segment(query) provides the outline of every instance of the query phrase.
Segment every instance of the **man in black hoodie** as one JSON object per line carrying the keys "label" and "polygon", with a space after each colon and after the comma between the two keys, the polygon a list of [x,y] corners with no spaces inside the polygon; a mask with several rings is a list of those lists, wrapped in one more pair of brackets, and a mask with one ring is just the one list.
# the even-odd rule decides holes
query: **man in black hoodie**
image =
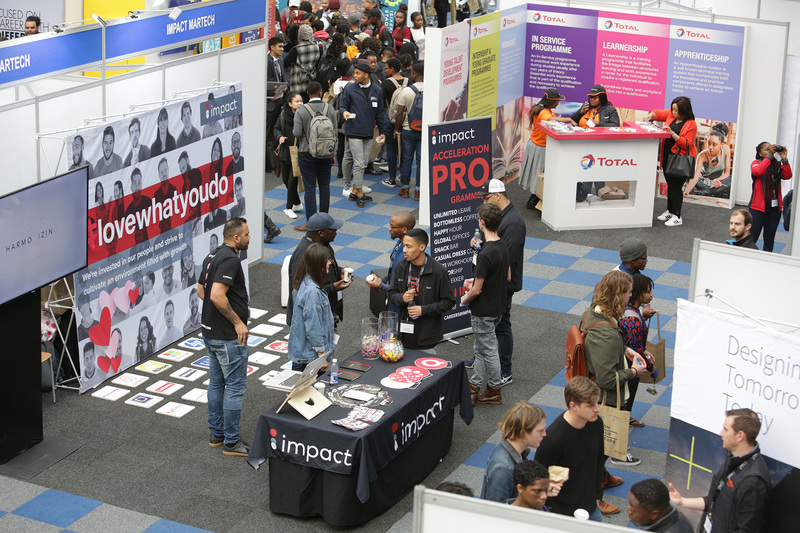
{"label": "man in black hoodie", "polygon": [[418,227],[408,231],[403,238],[403,251],[404,257],[393,271],[391,286],[389,290],[389,301],[398,307],[401,337],[404,347],[436,355],[435,346],[443,339],[442,326],[442,315],[457,303],[449,280],[449,274],[443,265],[425,253],[429,239],[427,233]]}

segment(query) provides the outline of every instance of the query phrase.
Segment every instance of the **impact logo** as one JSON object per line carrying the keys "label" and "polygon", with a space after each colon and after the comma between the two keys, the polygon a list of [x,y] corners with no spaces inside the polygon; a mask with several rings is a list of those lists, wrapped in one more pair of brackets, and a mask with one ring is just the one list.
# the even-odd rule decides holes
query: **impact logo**
{"label": "impact logo", "polygon": [[438,400],[428,409],[420,413],[409,423],[401,422],[393,422],[391,429],[393,434],[394,446],[394,450],[397,451],[399,447],[404,445],[414,439],[416,439],[426,426],[435,423],[437,415],[442,413],[445,396],[440,396]]}
{"label": "impact logo", "polygon": [[275,428],[271,428],[269,432],[270,436],[270,445],[272,449],[288,456],[291,456],[299,460],[309,464],[311,460],[316,460],[330,462],[340,465],[351,466],[353,457],[349,449],[344,451],[331,449],[326,447],[320,448],[314,445],[294,441],[287,439],[285,434],[281,434],[279,440],[278,432]]}
{"label": "impact logo", "polygon": [[475,139],[475,128],[471,128],[468,130],[455,132],[453,133],[439,133],[438,135],[436,130],[431,130],[431,144],[435,145],[438,143],[446,143],[453,144],[457,142]]}
{"label": "impact logo", "polygon": [[226,95],[215,98],[209,98],[207,101],[200,104],[202,109],[201,118],[201,125],[203,125],[222,119],[234,116],[241,113],[242,107],[241,92],[237,91]]}
{"label": "impact logo", "polygon": [[707,40],[711,41],[711,37],[708,34],[696,32],[689,30],[685,30],[682,28],[678,28],[676,31],[676,35],[679,37],[685,37],[697,39]]}
{"label": "impact logo", "polygon": [[587,154],[581,159],[580,164],[583,170],[586,170],[590,168],[594,165],[595,161],[595,159],[591,154]]}
{"label": "impact logo", "polygon": [[459,42],[459,39],[456,37],[446,37],[444,41],[445,47],[449,46],[450,44],[454,44]]}

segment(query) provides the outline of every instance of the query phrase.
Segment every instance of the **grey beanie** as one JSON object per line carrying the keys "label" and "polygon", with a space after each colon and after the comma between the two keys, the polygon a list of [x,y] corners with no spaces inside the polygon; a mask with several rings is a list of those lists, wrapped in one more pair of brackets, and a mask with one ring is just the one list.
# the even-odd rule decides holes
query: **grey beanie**
{"label": "grey beanie", "polygon": [[647,245],[642,240],[632,237],[627,239],[626,239],[621,243],[619,252],[620,260],[624,263],[633,261],[643,256],[647,251]]}
{"label": "grey beanie", "polygon": [[310,26],[306,25],[301,25],[298,31],[298,42],[311,42],[313,35],[313,30]]}

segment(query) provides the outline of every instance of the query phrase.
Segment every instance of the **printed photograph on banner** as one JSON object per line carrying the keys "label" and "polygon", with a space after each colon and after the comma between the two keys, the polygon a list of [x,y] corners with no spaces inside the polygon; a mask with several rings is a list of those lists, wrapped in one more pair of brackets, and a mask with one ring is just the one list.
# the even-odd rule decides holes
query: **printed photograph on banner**
{"label": "printed photograph on banner", "polygon": [[519,176],[523,146],[523,137],[522,133],[525,116],[523,112],[525,98],[521,97],[497,107],[493,144],[492,163],[492,177],[507,182],[515,179]]}
{"label": "printed photograph on banner", "polygon": [[242,152],[242,95],[240,83],[208,91],[103,125],[81,130],[66,141],[73,166],[88,162],[91,166],[89,198],[89,267],[74,274],[79,312],[78,342],[81,353],[82,390],[93,388],[107,378],[155,354],[163,348],[199,330],[201,306],[196,287],[203,259],[221,245],[223,225],[233,216],[246,216],[244,189],[244,156]]}
{"label": "printed photograph on banner", "polygon": [[470,30],[469,22],[459,24],[453,25],[441,29],[443,47],[442,52],[443,69],[438,107],[438,114],[443,122],[463,119],[467,117],[469,85],[469,46]]}

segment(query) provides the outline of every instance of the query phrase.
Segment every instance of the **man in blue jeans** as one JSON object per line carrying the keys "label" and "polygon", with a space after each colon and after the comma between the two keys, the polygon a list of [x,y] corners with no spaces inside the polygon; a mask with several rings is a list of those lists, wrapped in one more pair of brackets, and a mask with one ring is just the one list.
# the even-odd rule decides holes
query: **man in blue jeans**
{"label": "man in blue jeans", "polygon": [[247,250],[250,239],[249,229],[245,218],[234,217],[225,223],[223,234],[223,244],[210,252],[204,261],[197,288],[199,298],[203,300],[202,323],[203,336],[209,356],[209,368],[210,380],[207,392],[210,436],[209,445],[213,447],[223,446],[223,455],[245,456],[249,455],[249,444],[240,436],[239,423],[246,384],[248,353],[247,347],[249,310],[245,277],[238,252]]}
{"label": "man in blue jeans", "polygon": [[[402,148],[400,169],[401,173],[401,187],[397,194],[401,197],[409,198],[410,181],[412,162],[416,160],[417,172],[414,199],[419,202],[420,176],[421,132],[410,125],[409,120],[409,113],[413,105],[417,93],[410,87],[404,87],[398,99],[398,105],[394,133],[395,137],[399,136],[402,130],[401,144]],[[412,68],[413,87],[422,94],[424,88],[424,62],[415,62]]]}

